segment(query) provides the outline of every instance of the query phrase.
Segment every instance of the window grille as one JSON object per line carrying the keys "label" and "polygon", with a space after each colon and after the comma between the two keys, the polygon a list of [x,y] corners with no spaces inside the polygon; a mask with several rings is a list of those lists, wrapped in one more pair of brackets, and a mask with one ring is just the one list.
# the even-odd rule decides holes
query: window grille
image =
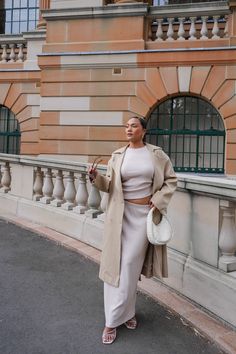
{"label": "window grille", "polygon": [[225,143],[225,131],[222,119],[216,109],[209,103],[201,98],[188,96],[173,97],[161,103],[150,115],[147,125],[147,132],[146,139],[149,143],[160,146],[168,154],[172,161],[174,167],[176,171],[181,172],[219,173],[224,173]]}
{"label": "window grille", "polygon": [[19,124],[13,113],[7,108],[3,106],[0,106],[0,153],[19,154],[20,152],[20,135],[21,137]]}
{"label": "window grille", "polygon": [[29,31],[35,29],[37,25],[39,17],[39,0],[0,0],[0,34],[17,34],[23,32]]}

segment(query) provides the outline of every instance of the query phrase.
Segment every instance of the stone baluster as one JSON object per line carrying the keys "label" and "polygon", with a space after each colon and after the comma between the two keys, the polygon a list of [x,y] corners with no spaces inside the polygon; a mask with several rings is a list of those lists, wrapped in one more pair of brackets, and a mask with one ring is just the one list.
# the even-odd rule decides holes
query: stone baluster
{"label": "stone baluster", "polygon": [[109,194],[107,193],[103,193],[100,206],[103,213],[99,215],[98,216],[97,218],[102,221],[104,222],[105,218],[105,213],[107,206]]}
{"label": "stone baluster", "polygon": [[9,46],[11,50],[9,58],[10,58],[10,62],[12,62],[12,63],[16,61],[15,45],[15,44],[13,43],[9,45]]}
{"label": "stone baluster", "polygon": [[174,37],[174,33],[173,24],[174,18],[168,18],[168,22],[169,26],[168,24],[167,39],[165,40],[169,41],[173,41],[174,40],[173,35]]}
{"label": "stone baluster", "polygon": [[235,204],[229,201],[220,200],[220,205],[222,212],[222,224],[219,237],[219,246],[221,253],[219,260],[219,268],[227,272],[236,271],[236,258],[235,254],[236,250],[236,237],[235,214]]}
{"label": "stone baluster", "polygon": [[52,172],[51,168],[48,168],[45,174],[44,178],[43,189],[42,187],[43,197],[39,201],[45,204],[49,204],[50,203],[52,199],[53,189]]}
{"label": "stone baluster", "polygon": [[100,209],[99,210],[101,199],[101,197],[99,192],[97,188],[92,184],[88,199],[88,203],[89,211],[88,209],[85,213],[85,215],[90,217],[92,218],[96,218],[97,216],[98,215],[102,213]]}
{"label": "stone baluster", "polygon": [[75,190],[74,176],[74,172],[70,171],[67,177],[66,178],[66,184],[64,196],[65,202],[62,206],[63,209],[68,210],[72,210],[75,205],[76,189]]}
{"label": "stone baluster", "polygon": [[229,29],[228,24],[229,24],[228,20],[228,16],[225,16],[225,20],[226,22],[225,23],[224,36],[226,38],[229,36],[228,31],[228,27]]}
{"label": "stone baluster", "polygon": [[6,162],[2,169],[1,185],[2,185],[1,189],[0,190],[2,193],[8,193],[10,191],[11,181],[10,167],[9,162]]}
{"label": "stone baluster", "polygon": [[51,205],[58,207],[60,207],[64,201],[63,198],[64,198],[64,194],[65,190],[63,180],[63,174],[61,170],[58,170],[56,177],[55,184],[54,182],[53,195],[53,200],[51,203]]}
{"label": "stone baluster", "polygon": [[184,22],[185,18],[179,18],[179,26],[178,35],[178,39],[176,40],[180,41],[184,41],[185,39],[185,35]]}
{"label": "stone baluster", "polygon": [[2,186],[1,181],[2,177],[1,168],[1,164],[0,167],[0,190]]}
{"label": "stone baluster", "polygon": [[1,63],[6,63],[8,58],[7,48],[7,44],[2,44],[1,46],[2,50]]}
{"label": "stone baluster", "polygon": [[42,172],[40,167],[37,167],[35,173],[35,178],[33,188],[34,195],[33,199],[36,201],[38,201],[42,198],[43,194],[42,190],[43,186],[43,172]]}
{"label": "stone baluster", "polygon": [[221,37],[217,34],[219,34],[219,28],[218,24],[219,16],[213,16],[214,24],[212,30],[212,38],[210,39],[218,39]]}
{"label": "stone baluster", "polygon": [[74,209],[74,211],[80,214],[84,214],[87,209],[88,193],[87,186],[86,173],[81,173],[81,176],[79,177],[79,181],[76,196],[76,202],[77,206]]}
{"label": "stone baluster", "polygon": [[18,55],[18,57],[17,61],[19,62],[23,62],[24,60],[24,55],[23,51],[24,45],[25,44],[21,43],[18,45],[19,50]]}
{"label": "stone baluster", "polygon": [[162,27],[163,19],[157,19],[157,25],[158,23],[156,34],[156,41],[163,41],[163,32]]}
{"label": "stone baluster", "polygon": [[208,39],[208,35],[207,22],[208,16],[202,16],[202,25],[201,32],[200,30],[201,35],[200,39],[202,40],[206,40]]}
{"label": "stone baluster", "polygon": [[189,37],[190,35],[189,40],[194,40],[198,39],[196,37],[196,30],[195,25],[196,17],[190,17],[191,25],[190,24]]}

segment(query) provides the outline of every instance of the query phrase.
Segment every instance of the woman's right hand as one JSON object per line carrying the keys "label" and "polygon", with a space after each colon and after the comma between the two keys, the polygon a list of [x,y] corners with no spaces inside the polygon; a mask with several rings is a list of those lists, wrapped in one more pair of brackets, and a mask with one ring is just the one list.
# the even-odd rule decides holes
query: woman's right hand
{"label": "woman's right hand", "polygon": [[96,178],[98,172],[97,172],[96,168],[90,167],[88,170],[89,179],[92,184]]}

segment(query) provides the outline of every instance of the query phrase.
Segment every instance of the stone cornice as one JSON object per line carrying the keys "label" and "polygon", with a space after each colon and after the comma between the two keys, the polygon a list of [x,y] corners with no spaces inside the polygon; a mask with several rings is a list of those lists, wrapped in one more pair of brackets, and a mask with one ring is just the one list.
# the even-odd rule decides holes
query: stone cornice
{"label": "stone cornice", "polygon": [[1,44],[8,43],[6,44],[13,43],[25,43],[26,41],[22,34],[0,34],[0,44]]}
{"label": "stone cornice", "polygon": [[24,38],[27,40],[42,40],[46,39],[46,29],[42,29],[38,30],[25,32],[22,33]]}
{"label": "stone cornice", "polygon": [[58,52],[56,53],[52,52],[42,53],[38,55],[39,57],[52,56],[72,56],[93,55],[112,55],[127,54],[150,53],[171,52],[184,52],[205,51],[215,51],[236,50],[236,46],[232,46],[230,47],[210,47],[204,48],[206,47],[196,48],[177,48],[159,49],[137,50],[115,51],[108,51],[86,52]]}
{"label": "stone cornice", "polygon": [[[56,66],[71,68],[79,67],[82,68],[108,68],[121,67],[125,68],[132,67],[134,68],[141,67],[174,66],[211,65],[233,65],[236,61],[236,46],[232,47],[210,48],[191,48],[187,49],[183,48],[173,49],[147,50],[123,51],[98,52],[48,53],[43,53],[39,55],[39,66],[42,67],[58,67]],[[53,59],[52,65],[47,57],[59,57],[59,61],[55,64]],[[183,62],[183,57],[182,53],[185,53],[185,59]],[[216,51],[221,55],[214,55]],[[200,53],[199,54],[196,60],[196,53]],[[169,53],[168,59],[167,61],[167,55]]]}

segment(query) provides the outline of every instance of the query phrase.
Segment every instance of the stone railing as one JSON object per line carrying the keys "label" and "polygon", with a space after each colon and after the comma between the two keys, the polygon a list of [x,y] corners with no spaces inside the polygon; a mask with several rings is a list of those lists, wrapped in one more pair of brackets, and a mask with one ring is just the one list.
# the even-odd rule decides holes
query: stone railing
{"label": "stone railing", "polygon": [[[186,217],[190,219],[190,226],[185,236],[189,243],[189,254],[195,258],[210,264],[226,272],[232,272],[236,271],[236,228],[235,224],[236,208],[236,178],[216,177],[207,177],[192,175],[178,174],[178,189],[177,194],[184,192],[181,196],[183,205],[191,207]],[[179,203],[178,196],[174,201]],[[213,248],[209,251],[207,245]],[[182,220],[184,223],[189,222],[186,220]],[[185,250],[178,248],[181,252]],[[184,208],[181,212],[185,213]],[[175,226],[178,230],[179,225]]]}
{"label": "stone railing", "polygon": [[26,60],[27,48],[27,42],[22,36],[14,35],[1,35],[0,38],[0,64],[11,63],[21,63],[25,61]]}
{"label": "stone railing", "polygon": [[[236,236],[235,221],[236,199],[236,179],[209,177],[205,177],[194,175],[178,174],[178,188],[171,201],[168,209],[168,213],[174,229],[174,236],[168,246],[169,277],[162,282],[191,299],[236,327],[236,254]],[[0,154],[0,216],[10,218],[17,216],[45,226],[95,247],[101,250],[107,194],[102,194],[88,181],[87,172],[87,164],[68,161],[61,161],[12,155]],[[100,173],[105,173],[107,166],[99,166]]]}
{"label": "stone railing", "polygon": [[[68,211],[72,211],[81,214],[85,214],[89,217],[94,218],[103,213],[101,205],[101,197],[100,193],[95,186],[91,185],[88,181],[87,172],[88,165],[82,163],[60,162],[55,160],[51,161],[46,159],[45,160],[26,158],[20,158],[14,155],[3,156],[6,154],[1,154],[0,165],[1,163],[0,182],[0,192],[5,193],[9,193],[13,195],[19,195],[22,191],[18,189],[19,185],[16,181],[19,170],[19,165],[23,168],[28,166],[29,172],[29,177],[33,175],[33,181],[28,181],[32,187],[32,191],[27,191],[27,196],[32,195],[32,200],[38,203],[48,205]],[[104,168],[100,167],[99,170],[104,172]]]}
{"label": "stone railing", "polygon": [[217,40],[228,37],[228,21],[230,13],[229,7],[226,1],[221,1],[219,2],[196,4],[177,5],[173,5],[153,7],[150,8],[148,24],[148,40],[152,41],[163,42],[207,40]]}
{"label": "stone railing", "polygon": [[[106,193],[103,194],[103,199],[97,188],[89,183],[87,173],[88,165],[84,163],[79,163],[35,158],[19,157],[12,155],[1,154],[0,159],[1,169],[0,188],[0,192],[7,193],[16,196],[29,198],[33,201],[42,205],[46,205],[69,212],[80,214],[84,214],[88,217],[96,219],[99,215],[99,220],[103,220],[103,213],[105,209],[106,201]],[[179,176],[179,188],[174,203],[180,198],[186,197],[186,191],[190,191],[195,194],[200,196],[196,205],[196,209],[201,207],[208,199],[215,200],[213,204],[214,215],[207,221],[209,229],[212,229],[213,234],[211,236],[214,241],[214,250],[212,250],[214,260],[212,264],[224,271],[229,272],[236,270],[236,233],[235,222],[236,180],[217,178],[201,177],[200,179],[195,177]],[[194,218],[195,212],[193,209],[192,214],[187,217],[192,219],[190,232],[197,238],[192,241],[191,246],[193,249],[187,250],[186,246],[189,242],[190,235],[185,231],[181,230],[180,226],[176,220],[176,234],[181,233],[186,239],[185,246],[173,243],[173,247],[184,253],[199,254],[195,257],[207,262],[207,258],[206,254],[202,259],[200,255],[204,253],[205,238],[202,244],[198,235],[200,228],[199,223],[205,224],[206,220],[199,215],[197,222]],[[173,211],[176,207],[172,207],[170,212],[174,221],[176,219],[176,215]],[[185,210],[180,216],[183,223],[190,222],[185,220]],[[218,220],[220,227],[215,228],[215,224],[210,225],[213,220]],[[106,167],[100,165],[100,172],[105,173]],[[20,182],[21,178],[29,179]],[[189,203],[189,195],[185,202]],[[184,192],[183,196],[177,195]],[[206,230],[201,230],[202,235]],[[199,250],[194,249],[195,245]],[[26,185],[23,189],[21,185]]]}

